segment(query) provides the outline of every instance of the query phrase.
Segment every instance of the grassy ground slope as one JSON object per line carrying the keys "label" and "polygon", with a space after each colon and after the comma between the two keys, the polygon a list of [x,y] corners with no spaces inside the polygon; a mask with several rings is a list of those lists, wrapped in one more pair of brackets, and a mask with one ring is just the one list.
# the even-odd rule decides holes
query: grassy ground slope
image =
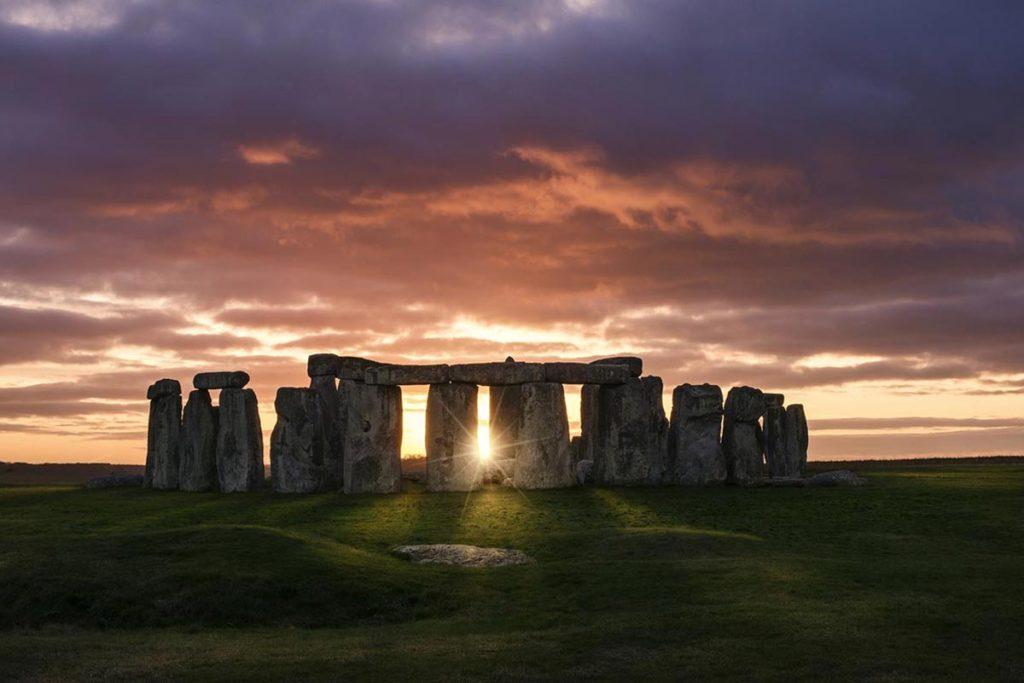
{"label": "grassy ground slope", "polygon": [[[129,489],[93,491],[67,487],[0,487],[0,678],[160,678],[277,679],[397,677],[454,678],[825,677],[891,679],[1021,679],[1024,670],[1024,461],[954,462],[858,467],[871,483],[860,489],[583,489],[543,492],[491,489],[471,495],[426,494],[419,488],[391,497],[324,495],[298,497],[167,493]],[[397,543],[449,541],[520,548],[537,558],[533,566],[472,570],[408,565],[387,553]]]}

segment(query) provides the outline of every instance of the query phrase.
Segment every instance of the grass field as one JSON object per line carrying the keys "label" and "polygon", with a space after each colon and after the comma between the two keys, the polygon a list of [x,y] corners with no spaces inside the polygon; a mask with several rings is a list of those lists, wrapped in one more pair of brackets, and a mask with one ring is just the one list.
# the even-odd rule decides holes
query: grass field
{"label": "grass field", "polygon": [[[470,495],[426,494],[419,487],[391,497],[326,495],[287,497],[269,494],[227,495],[26,486],[0,487],[0,679],[216,678],[221,680],[346,678],[699,678],[1024,679],[1024,460],[859,465],[868,487],[835,489],[584,489],[524,493],[498,488]],[[401,543],[447,541],[520,548],[537,558],[534,565],[483,570],[414,566],[389,556],[389,549]]]}

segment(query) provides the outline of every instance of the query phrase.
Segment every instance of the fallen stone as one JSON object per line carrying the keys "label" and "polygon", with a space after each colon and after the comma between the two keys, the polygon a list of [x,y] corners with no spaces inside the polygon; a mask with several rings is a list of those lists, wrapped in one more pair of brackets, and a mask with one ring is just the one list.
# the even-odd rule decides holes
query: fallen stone
{"label": "fallen stone", "polygon": [[436,564],[475,568],[483,568],[530,564],[534,560],[520,550],[501,548],[488,548],[458,544],[430,544],[428,545],[407,545],[394,548],[392,552],[398,557],[416,564]]}
{"label": "fallen stone", "polygon": [[365,384],[378,385],[430,385],[447,383],[449,379],[449,367],[445,365],[410,365],[382,364],[369,367],[365,370],[364,378]]}
{"label": "fallen stone", "polygon": [[497,363],[479,363],[450,365],[450,381],[455,382],[461,382],[487,386],[503,386],[544,381],[544,365],[540,363],[509,362]]}
{"label": "fallen stone", "polygon": [[708,384],[697,385],[685,384],[674,388],[668,442],[668,463],[665,482],[683,485],[704,485],[724,482],[727,475],[726,463],[721,444],[722,394],[720,387]]}
{"label": "fallen stone", "polygon": [[505,459],[514,461],[516,453],[516,446],[519,441],[518,433],[522,406],[521,385],[493,386],[489,392],[489,425],[490,455],[492,459],[499,460]]}
{"label": "fallen stone", "polygon": [[431,491],[469,491],[478,488],[481,483],[483,466],[479,453],[477,435],[477,407],[478,389],[476,385],[460,383],[431,384],[428,391],[426,414],[426,455],[427,489]]}
{"label": "fallen stone", "polygon": [[793,472],[787,465],[785,429],[785,410],[783,406],[784,397],[780,394],[769,394],[764,394],[765,402],[765,409],[763,422],[764,436],[764,456],[769,477],[784,477],[799,476],[799,472]]}
{"label": "fallen stone", "polygon": [[179,489],[185,491],[209,491],[216,490],[218,483],[217,478],[216,447],[218,431],[218,409],[214,407],[208,390],[197,389],[190,392],[183,414],[179,468]]}
{"label": "fallen stone", "polygon": [[309,377],[328,376],[334,377],[339,371],[341,365],[340,356],[330,353],[320,353],[309,355],[307,363],[307,373]]}
{"label": "fallen stone", "polygon": [[801,476],[806,470],[809,435],[804,409],[801,404],[793,404],[785,409],[785,472],[791,476]]}
{"label": "fallen stone", "polygon": [[608,364],[604,365],[580,363],[560,362],[556,363],[544,363],[545,381],[566,384],[621,384],[625,382],[631,377],[629,368],[623,365]]}
{"label": "fallen stone", "polygon": [[272,489],[278,493],[312,493],[326,490],[328,481],[323,454],[325,443],[324,429],[317,392],[311,389],[297,388],[278,388],[275,400],[277,421],[272,432],[270,452]]}
{"label": "fallen stone", "polygon": [[181,395],[181,387],[179,381],[172,379],[160,379],[147,389],[147,399],[150,400],[163,396]]}
{"label": "fallen stone", "polygon": [[252,389],[226,388],[221,391],[219,405],[216,455],[219,490],[226,493],[258,490],[264,486],[263,438],[256,394]]}
{"label": "fallen stone", "polygon": [[722,447],[726,462],[729,482],[743,485],[757,483],[763,478],[763,432],[757,421],[764,412],[764,397],[760,390],[749,387],[733,387],[729,392],[725,402],[722,436]]}
{"label": "fallen stone", "polygon": [[340,380],[353,380],[361,382],[365,379],[366,369],[381,364],[377,362],[359,357],[339,356],[336,377]]}
{"label": "fallen stone", "polygon": [[240,389],[246,386],[250,379],[249,375],[243,371],[234,371],[230,372],[209,372],[196,374],[193,380],[193,384],[195,388],[200,389],[212,390],[229,388]]}
{"label": "fallen stone", "polygon": [[121,488],[124,487],[138,487],[144,484],[144,475],[109,475],[91,478],[85,483],[85,487],[89,489]]}
{"label": "fallen stone", "polygon": [[178,488],[179,480],[179,456],[181,429],[182,405],[180,393],[164,393],[179,385],[175,380],[162,380],[149,388],[156,397],[151,400],[148,425],[146,463],[144,481],[146,487],[161,490],[174,490]]}
{"label": "fallen stone", "polygon": [[323,425],[323,458],[326,477],[325,487],[330,490],[337,490],[341,488],[343,480],[344,442],[344,429],[345,417],[342,413],[339,392],[334,376],[321,375],[310,378],[310,389],[316,393]]}
{"label": "fallen stone", "polygon": [[575,480],[569,447],[569,433],[564,391],[561,383],[526,383],[521,386],[519,414],[513,481],[515,487],[521,489],[546,489],[572,486]]}
{"label": "fallen stone", "polygon": [[401,469],[400,450],[402,439],[402,401],[401,387],[389,385],[372,385],[346,380],[339,394],[346,409],[346,421],[344,445],[344,462],[343,489],[346,494],[365,493],[395,493],[401,491]]}
{"label": "fallen stone", "polygon": [[594,481],[606,485],[652,485],[661,483],[665,466],[668,424],[662,403],[662,382],[659,377],[650,376],[642,378],[631,378],[626,384],[601,386],[598,392],[596,429],[593,434]]}
{"label": "fallen stone", "polygon": [[640,377],[643,372],[643,362],[641,358],[633,356],[617,356],[591,361],[595,365],[622,365],[627,367],[631,375],[635,377]]}
{"label": "fallen stone", "polygon": [[805,480],[806,486],[861,486],[867,484],[867,480],[848,470],[834,470],[813,475]]}
{"label": "fallen stone", "polygon": [[589,483],[591,473],[593,466],[593,460],[579,460],[575,466],[575,471],[576,483],[581,486]]}

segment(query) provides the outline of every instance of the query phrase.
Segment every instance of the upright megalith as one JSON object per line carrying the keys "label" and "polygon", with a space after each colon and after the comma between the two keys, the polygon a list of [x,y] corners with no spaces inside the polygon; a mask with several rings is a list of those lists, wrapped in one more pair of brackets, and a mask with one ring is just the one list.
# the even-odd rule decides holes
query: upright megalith
{"label": "upright megalith", "polygon": [[317,375],[310,378],[310,389],[316,394],[319,405],[321,419],[323,424],[322,436],[324,443],[322,451],[326,478],[326,488],[333,490],[340,489],[343,481],[344,441],[344,418],[341,414],[341,405],[337,383],[333,375]]}
{"label": "upright megalith", "polygon": [[519,391],[518,422],[516,429],[515,458],[513,485],[521,489],[546,489],[572,486],[575,478],[569,444],[569,431],[563,385],[556,383],[537,382],[522,384]]}
{"label": "upright megalith", "polygon": [[216,449],[218,430],[218,408],[212,405],[210,391],[203,389],[197,389],[190,392],[184,411],[181,436],[179,466],[179,488],[184,491],[215,491],[218,485],[217,476]]}
{"label": "upright megalith", "polygon": [[799,477],[803,475],[806,469],[808,447],[809,443],[809,433],[804,409],[802,404],[792,404],[785,409],[785,445],[784,474],[779,476]]}
{"label": "upright megalith", "polygon": [[400,451],[402,439],[402,398],[401,387],[396,385],[369,385],[358,381],[344,380],[338,394],[346,413],[346,424],[344,432],[344,477],[343,489],[345,493],[392,493],[401,491],[401,470]]}
{"label": "upright megalith", "polygon": [[147,450],[144,485],[151,488],[163,490],[173,490],[179,487],[179,454],[182,408],[180,383],[172,379],[162,379],[147,388],[147,396],[150,400],[147,443]]}
{"label": "upright megalith", "polygon": [[256,394],[252,389],[225,388],[220,393],[216,455],[219,488],[223,492],[240,492],[256,490],[262,488],[264,480],[263,443],[262,431]]}
{"label": "upright megalith", "polygon": [[720,441],[723,406],[722,388],[709,384],[694,385],[684,384],[674,388],[668,442],[668,464],[665,479],[667,483],[686,485],[702,485],[724,482],[728,473]]}
{"label": "upright megalith", "polygon": [[764,443],[764,457],[769,477],[775,478],[793,476],[787,473],[789,470],[786,463],[786,454],[784,394],[764,393],[765,409],[763,421]]}
{"label": "upright megalith", "polygon": [[279,388],[275,400],[277,420],[271,436],[270,458],[271,462],[271,479],[273,490],[279,493],[311,493],[325,490],[328,484],[328,478],[324,460],[325,437],[319,399],[316,390],[301,388]]}
{"label": "upright megalith", "polygon": [[728,473],[728,479],[731,483],[742,484],[756,483],[763,478],[762,453],[762,433],[759,420],[765,411],[764,394],[758,389],[744,386],[731,388],[725,401],[722,442]]}
{"label": "upright megalith", "polygon": [[427,397],[426,420],[426,473],[427,489],[431,491],[469,491],[478,487],[482,479],[482,468],[477,441],[477,413],[478,389],[476,385],[463,383],[430,384]]}
{"label": "upright megalith", "polygon": [[520,439],[518,434],[522,408],[522,385],[509,385],[505,386],[492,386],[489,391],[489,433],[491,458],[495,460],[509,460],[514,461]]}
{"label": "upright megalith", "polygon": [[659,377],[650,376],[641,378],[632,378],[624,384],[601,386],[597,393],[596,424],[592,432],[593,444],[590,448],[594,462],[594,478],[597,483],[608,485],[651,485],[661,483],[665,462],[668,425],[662,401],[662,381]]}
{"label": "upright megalith", "polygon": [[199,373],[194,376],[193,382],[194,388],[201,389],[212,390],[229,388],[236,389],[240,389],[246,386],[250,379],[248,373],[241,371],[224,371],[222,372],[213,372]]}
{"label": "upright megalith", "polygon": [[581,387],[580,400],[580,418],[581,428],[580,459],[594,460],[594,454],[593,450],[597,425],[598,412],[597,408],[600,385],[585,384]]}

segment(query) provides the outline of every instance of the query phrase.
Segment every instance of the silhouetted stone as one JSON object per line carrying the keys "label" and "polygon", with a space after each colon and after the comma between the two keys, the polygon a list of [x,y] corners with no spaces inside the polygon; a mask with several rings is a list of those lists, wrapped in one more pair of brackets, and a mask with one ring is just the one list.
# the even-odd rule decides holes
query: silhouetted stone
{"label": "silhouetted stone", "polygon": [[337,490],[342,486],[343,478],[344,446],[344,423],[345,417],[342,413],[339,397],[339,389],[333,376],[322,375],[311,377],[310,387],[317,395],[323,427],[323,437],[324,441],[323,454],[324,467],[326,474],[326,489]]}
{"label": "silhouetted stone", "polygon": [[365,373],[368,368],[380,365],[378,362],[359,357],[339,356],[336,377],[340,380],[352,380],[363,382],[365,378]]}
{"label": "silhouetted stone", "polygon": [[609,364],[603,365],[580,363],[559,362],[555,363],[544,363],[545,381],[566,384],[621,384],[627,381],[631,376],[628,366]]}
{"label": "silhouetted stone", "polygon": [[785,411],[785,459],[784,476],[802,476],[806,469],[809,438],[808,428],[804,409],[801,404],[794,404],[787,407]]}
{"label": "silhouetted stone", "polygon": [[211,491],[217,488],[216,448],[218,429],[218,409],[214,407],[208,390],[197,389],[190,392],[184,411],[182,427],[179,468],[179,488],[184,491]]}
{"label": "silhouetted stone", "polygon": [[256,394],[252,389],[224,388],[220,395],[218,418],[218,433],[216,454],[219,490],[226,493],[250,491],[262,488],[264,480],[263,439]]}
{"label": "silhouetted stone", "polygon": [[570,454],[571,460],[574,464],[578,462],[582,459],[582,455],[583,441],[581,436],[573,436],[570,440]]}
{"label": "silhouetted stone", "polygon": [[627,367],[631,375],[635,377],[640,377],[643,372],[643,362],[641,358],[633,356],[615,356],[617,357],[602,358],[591,362],[591,364],[598,365],[622,365]]}
{"label": "silhouetted stone", "polygon": [[793,476],[786,463],[785,421],[784,396],[780,394],[765,393],[764,434],[764,456],[769,477],[786,477]]}
{"label": "silhouetted stone", "polygon": [[250,380],[249,375],[243,371],[232,371],[228,372],[209,372],[196,374],[193,380],[193,384],[195,388],[200,389],[212,390],[229,388],[240,389],[246,386]]}
{"label": "silhouetted stone", "polygon": [[280,493],[311,493],[324,490],[327,486],[327,474],[324,464],[323,452],[325,444],[324,429],[317,392],[311,389],[299,388],[279,388],[274,402],[278,419],[272,432],[270,453],[272,486],[274,491]]}
{"label": "silhouetted stone", "polygon": [[726,463],[721,445],[722,395],[720,387],[708,384],[697,385],[685,384],[674,388],[668,443],[669,469],[665,478],[667,482],[685,485],[701,485],[724,482],[727,475]]}
{"label": "silhouetted stone", "polygon": [[513,481],[514,487],[522,489],[542,489],[572,486],[574,482],[574,473],[569,450],[569,434],[564,391],[561,384],[537,382],[522,384],[520,395],[521,399]]}
{"label": "silhouetted stone", "polygon": [[329,353],[310,354],[307,363],[307,373],[309,377],[328,376],[334,377],[338,372],[341,366],[341,359],[337,354]]}
{"label": "silhouetted stone", "polygon": [[519,440],[518,433],[522,406],[521,385],[493,386],[489,392],[489,424],[490,454],[491,458],[497,461],[508,459],[514,462],[516,451],[516,445]]}
{"label": "silhouetted stone", "polygon": [[642,378],[632,378],[623,385],[603,385],[598,391],[593,450],[595,483],[608,485],[651,485],[661,483],[665,465],[666,445],[668,425],[662,402],[662,382],[659,377],[650,376]]}
{"label": "silhouetted stone", "polygon": [[382,364],[368,367],[365,372],[364,379],[365,383],[373,385],[427,385],[447,383],[449,379],[449,367],[445,365],[410,365]]}
{"label": "silhouetted stone", "polygon": [[763,393],[759,390],[749,387],[733,387],[729,392],[725,403],[722,439],[722,446],[726,461],[729,482],[743,484],[757,483],[763,476],[762,454],[763,450],[763,435],[758,420],[764,412],[765,404]]}
{"label": "silhouetted stone", "polygon": [[[174,380],[161,380],[147,389],[147,396],[154,396],[150,403],[147,443],[147,452],[144,485],[153,489],[166,490],[178,489],[179,454],[182,406],[179,383]],[[175,387],[179,389],[177,393],[172,393]]]}
{"label": "silhouetted stone", "polygon": [[427,489],[431,491],[469,491],[478,487],[481,482],[483,469],[479,454],[477,435],[477,409],[478,389],[476,385],[460,383],[432,384],[428,391],[426,414],[426,455]]}
{"label": "silhouetted stone", "polygon": [[402,404],[400,387],[389,385],[373,385],[352,381],[345,381],[339,396],[347,411],[347,422],[344,434],[344,493],[392,493],[401,491],[401,471],[400,450],[402,439]]}
{"label": "silhouetted stone", "polygon": [[532,363],[510,362],[506,361],[501,363],[479,363],[450,365],[450,381],[455,382],[461,382],[487,386],[502,386],[544,381],[544,365],[540,363]]}
{"label": "silhouetted stone", "polygon": [[597,424],[597,404],[600,385],[592,385],[586,384],[581,387],[580,402],[581,431],[580,459],[594,460],[594,454],[593,450]]}

